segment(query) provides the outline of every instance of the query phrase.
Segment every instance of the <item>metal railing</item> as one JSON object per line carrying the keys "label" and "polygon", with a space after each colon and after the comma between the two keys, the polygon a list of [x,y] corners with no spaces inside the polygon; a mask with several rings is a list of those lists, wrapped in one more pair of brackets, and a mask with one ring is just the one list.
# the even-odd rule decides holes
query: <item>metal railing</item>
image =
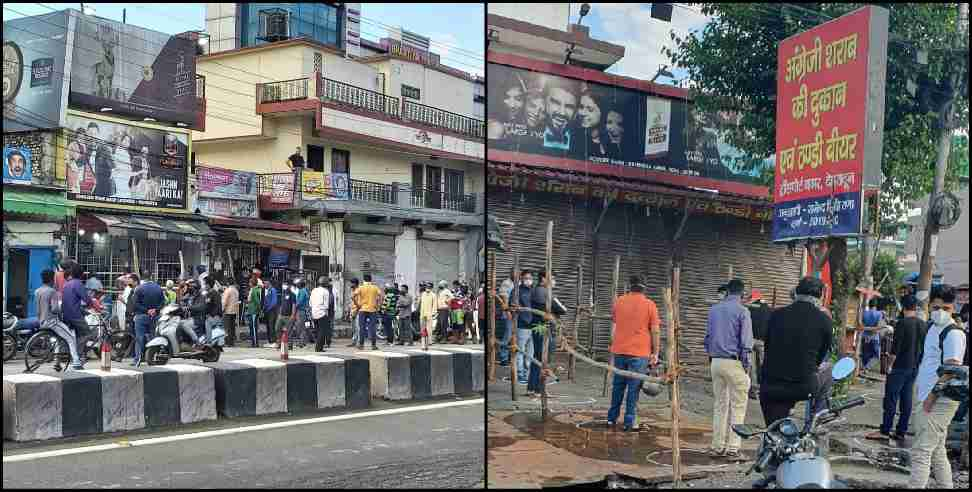
{"label": "metal railing", "polygon": [[350,199],[368,201],[389,204],[397,204],[397,196],[398,186],[389,184],[369,182],[351,179],[350,184],[351,188]]}
{"label": "metal railing", "polygon": [[403,100],[402,115],[405,120],[451,131],[476,138],[485,138],[485,126],[483,121],[461,115],[433,107],[410,101]]}
{"label": "metal railing", "polygon": [[257,90],[258,104],[263,103],[270,103],[306,99],[308,96],[308,78],[297,79],[258,84]]}
{"label": "metal railing", "polygon": [[400,118],[400,106],[398,98],[326,78],[322,78],[323,84],[319,86],[319,97],[329,101],[359,109],[385,114],[396,118]]}
{"label": "metal railing", "polygon": [[454,194],[443,191],[432,190],[425,188],[412,188],[411,193],[411,205],[415,207],[448,210],[465,213],[476,213],[476,196],[470,194],[464,195]]}

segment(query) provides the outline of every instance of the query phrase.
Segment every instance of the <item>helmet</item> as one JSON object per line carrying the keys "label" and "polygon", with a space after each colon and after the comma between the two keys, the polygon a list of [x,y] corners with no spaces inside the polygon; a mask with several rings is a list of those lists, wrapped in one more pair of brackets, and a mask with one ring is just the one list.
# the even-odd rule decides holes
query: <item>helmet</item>
{"label": "helmet", "polygon": [[449,284],[448,283],[446,280],[440,280],[439,284],[438,284],[440,288],[447,288]]}
{"label": "helmet", "polygon": [[90,291],[99,292],[104,290],[103,284],[96,277],[92,277],[87,280],[86,285],[86,289]]}
{"label": "helmet", "polygon": [[319,286],[323,286],[329,283],[329,277],[325,276],[321,276],[318,278],[318,282],[317,282]]}
{"label": "helmet", "polygon": [[4,312],[3,317],[3,329],[6,330],[14,326],[19,319],[11,313]]}

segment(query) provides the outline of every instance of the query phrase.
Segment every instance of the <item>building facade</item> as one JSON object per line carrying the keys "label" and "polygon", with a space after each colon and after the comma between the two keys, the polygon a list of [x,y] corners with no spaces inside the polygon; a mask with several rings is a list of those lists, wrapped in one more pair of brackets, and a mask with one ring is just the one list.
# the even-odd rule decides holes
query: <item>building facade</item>
{"label": "building facade", "polygon": [[[546,223],[554,222],[553,269],[556,296],[571,310],[563,319],[573,319],[575,306],[593,304],[599,314],[609,314],[613,300],[632,274],[641,274],[649,284],[647,292],[664,314],[663,291],[669,286],[675,251],[681,264],[681,358],[688,364],[703,364],[706,356],[702,347],[708,311],[720,285],[737,276],[777,306],[789,302],[788,293],[800,277],[803,253],[771,242],[771,206],[768,187],[759,183],[760,168],[748,169],[736,165],[743,156],[720,140],[716,129],[735,120],[733,115],[705,115],[694,111],[688,91],[603,72],[624,56],[624,47],[589,38],[585,27],[567,24],[567,9],[553,5],[543,19],[502,5],[490,6],[487,18],[487,65],[490,100],[487,112],[488,210],[502,230],[506,251],[496,255],[497,278],[502,281],[515,265],[535,270],[544,268]],[[610,322],[580,318],[576,343],[604,356],[610,343]],[[617,293],[610,290],[616,256],[620,258],[620,285]],[[670,241],[681,230],[679,243]]]}
{"label": "building facade", "polygon": [[[221,34],[211,39],[209,54],[198,59],[198,73],[207,80],[205,130],[193,133],[195,164],[256,174],[259,220],[303,227],[313,245],[301,250],[295,262],[296,269],[330,276],[337,287],[339,317],[344,312],[350,279],[370,273],[377,282],[407,284],[415,291],[418,282],[462,279],[475,283],[481,278],[485,195],[483,119],[475,117],[484,109],[483,79],[441,64],[437,55],[421,49],[421,37],[401,30],[378,42],[359,39],[356,46],[304,36],[249,43],[241,35],[239,44],[219,41]],[[359,12],[352,4],[343,4],[338,25],[350,26]],[[207,12],[231,12],[235,23],[244,17],[222,4],[207,4]],[[227,21],[207,15],[207,27],[212,35]],[[288,162],[296,152],[307,167],[293,170]]]}

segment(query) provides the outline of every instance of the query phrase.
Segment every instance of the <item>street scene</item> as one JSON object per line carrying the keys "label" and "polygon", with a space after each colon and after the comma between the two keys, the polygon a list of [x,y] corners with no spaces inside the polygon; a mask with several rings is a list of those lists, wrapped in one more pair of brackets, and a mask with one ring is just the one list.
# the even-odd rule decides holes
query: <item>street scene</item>
{"label": "street scene", "polygon": [[534,4],[527,10],[515,4],[487,4],[487,283],[490,338],[487,343],[487,488],[875,488],[968,488],[968,120],[968,4],[932,4]]}
{"label": "street scene", "polygon": [[9,488],[485,488],[485,361],[486,325],[485,67],[484,4],[371,4],[328,2],[277,4],[4,4],[3,204],[4,406],[3,484]]}

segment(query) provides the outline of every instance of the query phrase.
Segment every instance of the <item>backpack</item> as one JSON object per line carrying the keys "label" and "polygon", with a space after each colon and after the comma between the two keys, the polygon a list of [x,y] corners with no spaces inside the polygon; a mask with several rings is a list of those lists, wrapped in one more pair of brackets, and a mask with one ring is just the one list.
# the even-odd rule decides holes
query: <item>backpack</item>
{"label": "backpack", "polygon": [[[949,333],[953,330],[959,330],[964,332],[963,328],[953,322],[943,330],[939,336],[940,358],[940,364],[944,366],[944,343]],[[922,336],[920,345],[921,349],[919,352],[919,364],[922,359],[923,361],[925,338],[928,330],[926,330],[924,335]],[[964,366],[969,366],[968,334],[966,331],[966,352],[962,364]]]}

